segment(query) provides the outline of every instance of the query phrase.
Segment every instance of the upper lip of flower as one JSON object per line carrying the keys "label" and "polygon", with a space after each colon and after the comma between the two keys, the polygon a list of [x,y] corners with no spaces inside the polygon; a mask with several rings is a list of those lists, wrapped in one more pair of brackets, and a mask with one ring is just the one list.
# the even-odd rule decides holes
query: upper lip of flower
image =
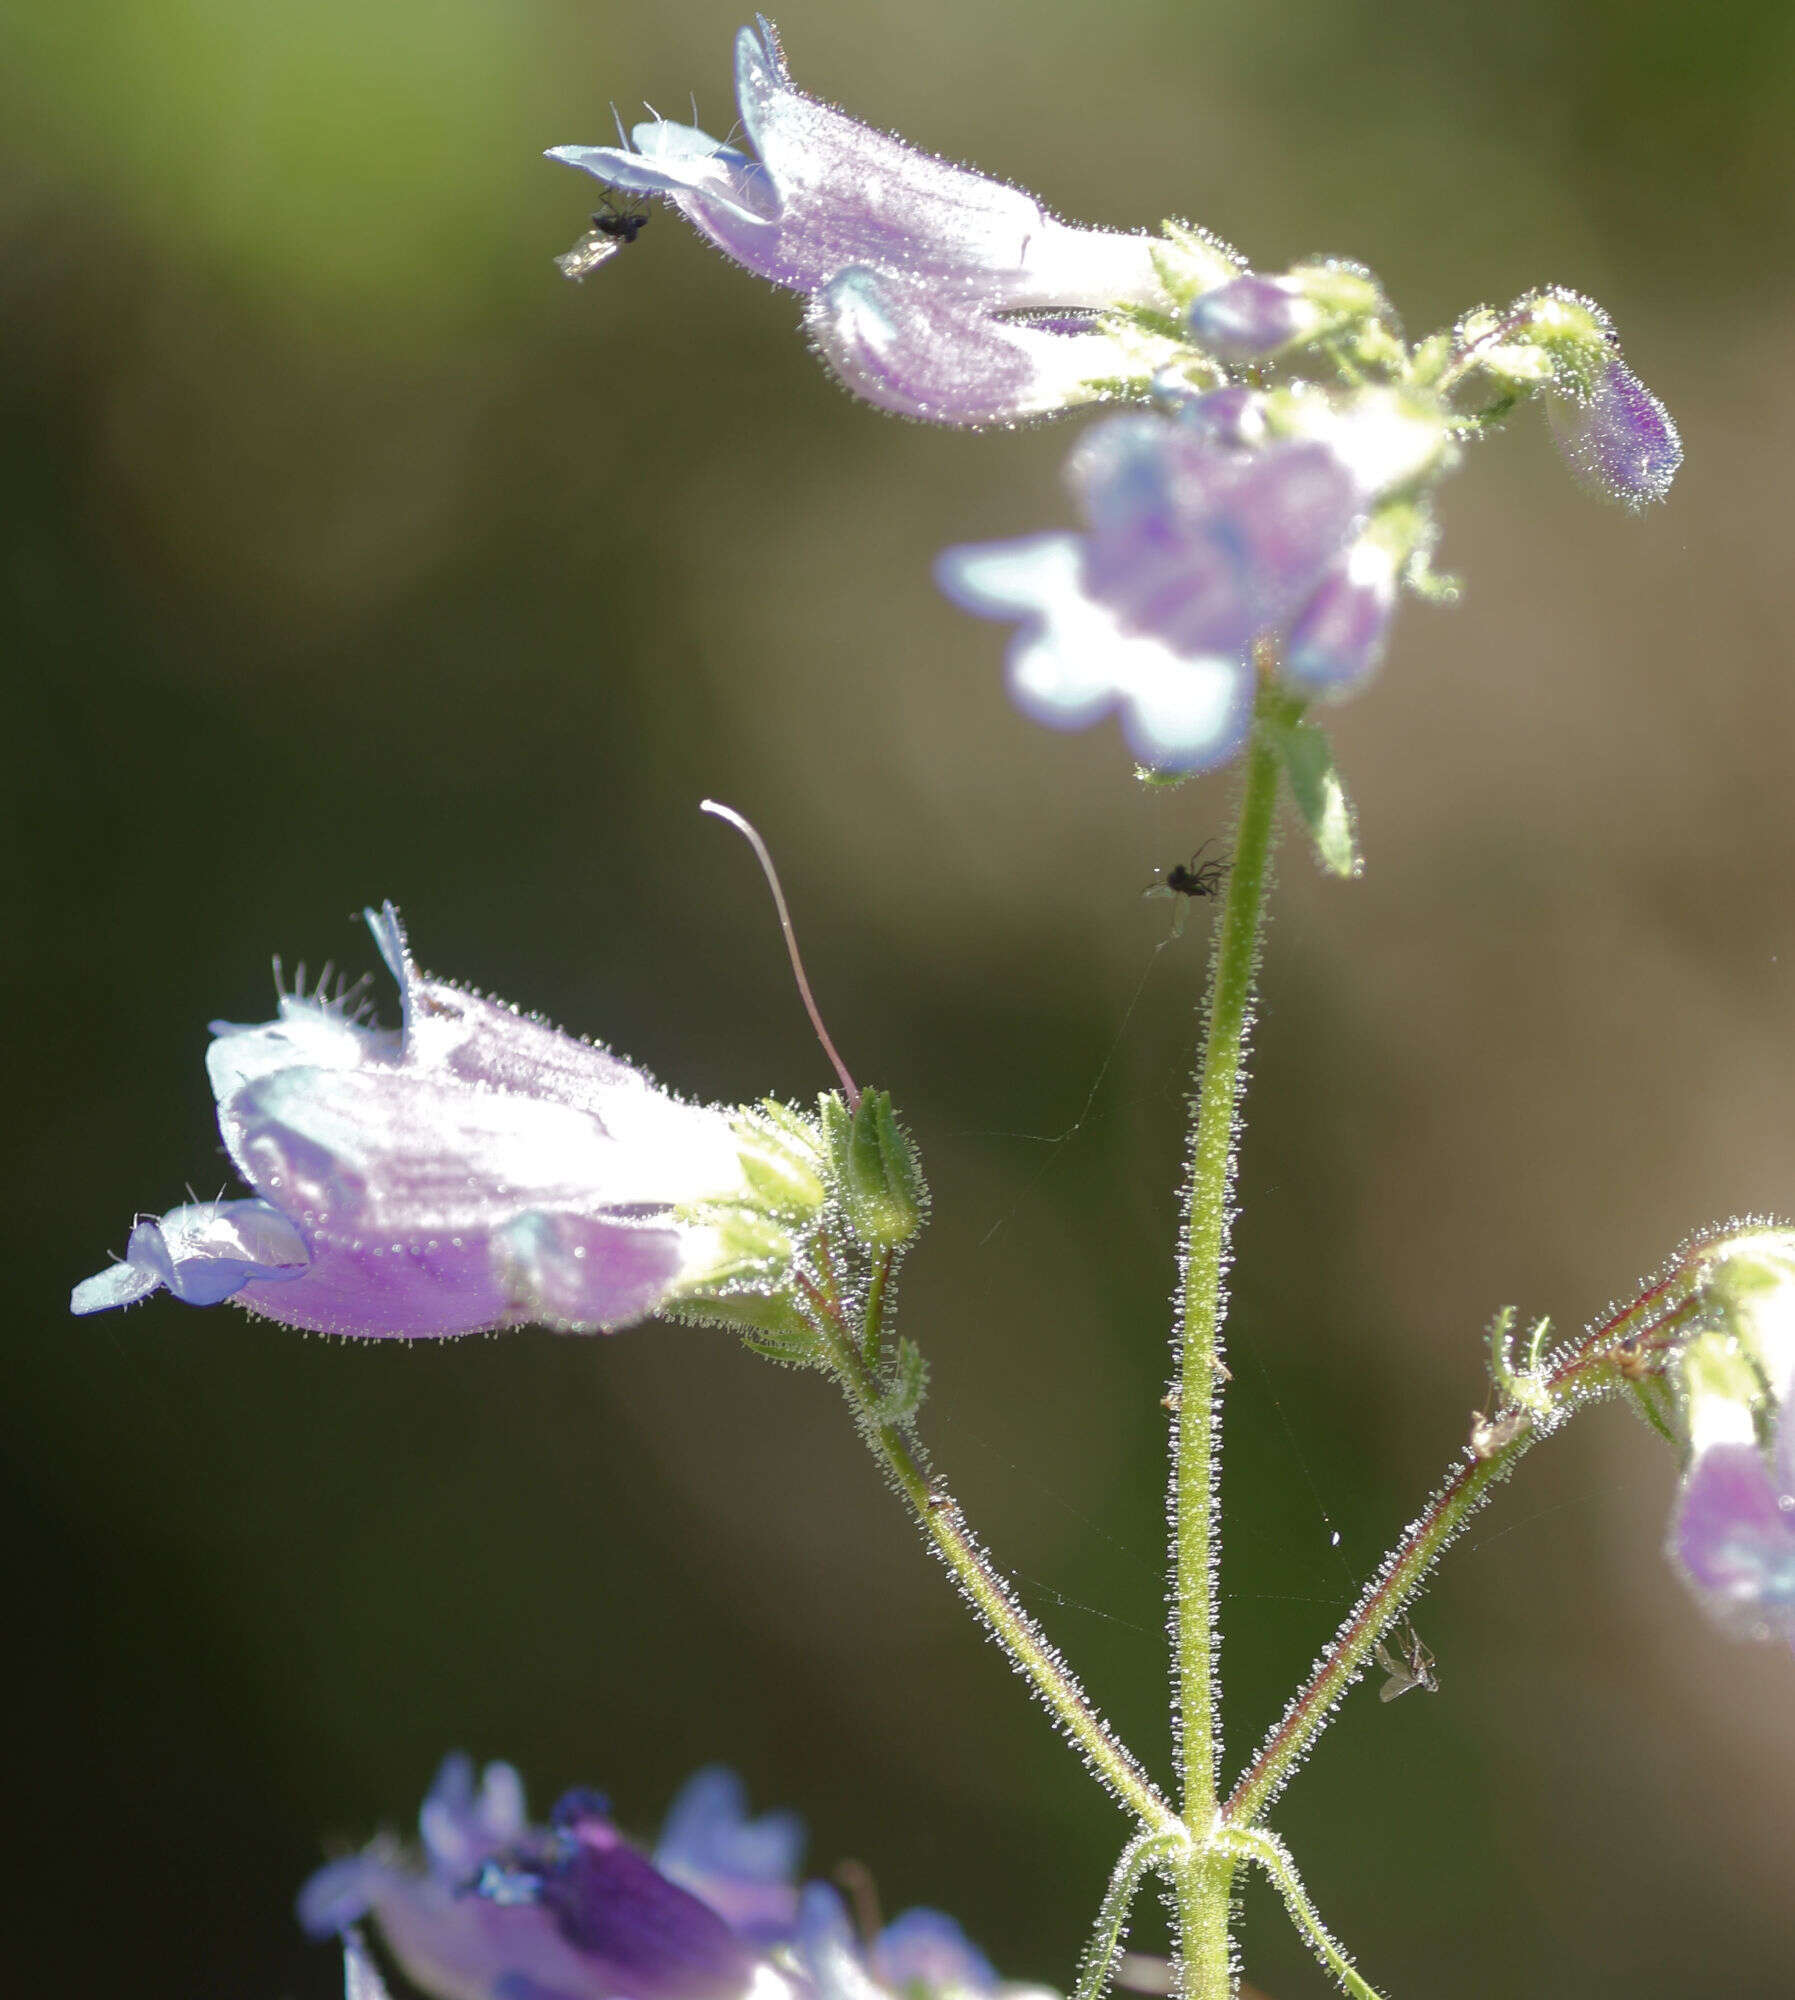
{"label": "upper lip of flower", "polygon": [[802,92],[792,83],[773,25],[761,15],[735,38],[735,69],[740,122],[757,158],[690,127],[658,118],[634,126],[625,145],[552,147],[547,156],[585,170],[617,188],[668,197],[739,262],[782,285],[813,292],[846,268],[862,265],[889,275],[965,284],[985,306],[1024,310],[1071,306],[1099,307],[1162,296],[1148,237],[1076,228],[1054,218],[1026,191],[924,152]]}

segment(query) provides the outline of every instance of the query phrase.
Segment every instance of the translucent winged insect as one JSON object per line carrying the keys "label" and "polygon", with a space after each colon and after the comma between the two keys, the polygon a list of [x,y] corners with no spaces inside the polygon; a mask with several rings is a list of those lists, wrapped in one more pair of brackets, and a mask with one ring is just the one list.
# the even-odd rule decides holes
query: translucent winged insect
{"label": "translucent winged insect", "polygon": [[1438,1691],[1435,1657],[1419,1638],[1411,1624],[1405,1624],[1394,1636],[1398,1650],[1396,1655],[1380,1640],[1375,1649],[1377,1661],[1388,1677],[1380,1690],[1380,1700],[1387,1703],[1416,1688],[1432,1693]]}
{"label": "translucent winged insect", "polygon": [[651,216],[646,201],[636,196],[607,194],[603,206],[591,217],[591,226],[568,252],[554,260],[565,276],[576,281],[582,280],[627,244],[633,243]]}
{"label": "translucent winged insect", "polygon": [[1162,880],[1143,893],[1145,897],[1177,897],[1181,899],[1171,935],[1180,935],[1191,902],[1213,898],[1218,895],[1231,865],[1229,857],[1222,855],[1203,858],[1212,841],[1205,841],[1186,863],[1179,863],[1164,873]]}

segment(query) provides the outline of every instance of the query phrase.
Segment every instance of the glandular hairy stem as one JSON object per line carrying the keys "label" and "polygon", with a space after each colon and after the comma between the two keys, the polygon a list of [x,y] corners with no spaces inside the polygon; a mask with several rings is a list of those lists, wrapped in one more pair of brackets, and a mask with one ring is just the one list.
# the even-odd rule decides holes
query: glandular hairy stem
{"label": "glandular hairy stem", "polygon": [[[1271,731],[1261,723],[1249,747],[1227,895],[1210,969],[1202,1053],[1193,1100],[1187,1171],[1171,1497],[1174,1667],[1183,1816],[1194,1834],[1202,1838],[1216,1820],[1218,1770],[1215,1474],[1222,1362],[1220,1349],[1245,1049],[1270,870],[1280,763]],[[1206,1934],[1219,1920],[1225,1946],[1226,1904],[1216,1920],[1194,1880],[1178,1897],[1182,1924],[1200,1921]],[[1194,1966],[1196,1947],[1187,1938],[1183,1959]]]}
{"label": "glandular hairy stem", "polygon": [[1031,1616],[1020,1606],[1008,1581],[973,1535],[959,1504],[940,1477],[932,1476],[908,1420],[892,1421],[881,1416],[882,1388],[863,1358],[860,1331],[845,1324],[836,1296],[817,1288],[809,1302],[833,1371],[847,1398],[863,1437],[922,1531],[984,1623],[1037,1694],[1093,1774],[1152,1832],[1178,1832],[1177,1816],[1137,1760],[1094,1707],[1074,1674]]}
{"label": "glandular hairy stem", "polygon": [[1530,1405],[1520,1408],[1519,1420],[1475,1425],[1460,1459],[1394,1548],[1237,1784],[1223,1809],[1224,1822],[1232,1829],[1250,1829],[1269,1808],[1331,1719],[1345,1693],[1468,1520],[1483,1506],[1528,1451],[1582,1408],[1628,1391],[1659,1373],[1710,1309],[1695,1288],[1701,1245],[1679,1265],[1572,1345],[1540,1364],[1529,1385]]}
{"label": "glandular hairy stem", "polygon": [[1124,1849],[1115,1866],[1070,2000],[1102,2000],[1119,1956],[1134,1901],[1147,1874],[1166,1869],[1189,1845],[1187,1836],[1181,1831],[1140,1833]]}

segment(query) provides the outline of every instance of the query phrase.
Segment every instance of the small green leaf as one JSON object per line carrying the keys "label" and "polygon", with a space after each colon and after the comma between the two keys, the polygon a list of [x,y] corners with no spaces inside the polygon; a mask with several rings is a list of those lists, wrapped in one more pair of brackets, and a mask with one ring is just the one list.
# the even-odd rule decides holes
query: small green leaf
{"label": "small green leaf", "polygon": [[1292,722],[1276,725],[1277,742],[1288,775],[1292,796],[1313,840],[1319,865],[1326,871],[1344,879],[1356,878],[1364,869],[1357,842],[1355,813],[1336,770],[1327,733],[1312,723]]}
{"label": "small green leaf", "polygon": [[925,1396],[928,1378],[928,1365],[916,1344],[907,1338],[899,1338],[895,1357],[885,1381],[876,1412],[879,1422],[902,1425],[913,1419]]}

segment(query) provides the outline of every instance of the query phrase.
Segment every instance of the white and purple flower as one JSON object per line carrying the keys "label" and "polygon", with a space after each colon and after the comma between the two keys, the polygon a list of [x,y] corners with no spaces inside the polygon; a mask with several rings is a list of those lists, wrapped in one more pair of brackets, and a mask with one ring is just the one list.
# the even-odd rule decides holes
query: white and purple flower
{"label": "white and purple flower", "polygon": [[1750,1638],[1780,1636],[1795,1646],[1795,1429],[1785,1400],[1772,1451],[1765,1452],[1754,1438],[1713,1442],[1695,1456],[1685,1479],[1672,1528],[1671,1551],[1701,1600],[1721,1624]]}
{"label": "white and purple flower", "polygon": [[1394,398],[1368,408],[1356,426],[1343,422],[1322,398],[1283,397],[1281,407],[1240,386],[1188,400],[1176,415],[1115,416],[1096,427],[1071,456],[1067,479],[1087,524],[1085,531],[949,549],[938,561],[937,581],[963,609],[1019,625],[1009,653],[1010,690],[1023,711],[1052,727],[1076,730],[1118,710],[1129,746],[1143,765],[1176,772],[1214,768],[1237,753],[1252,722],[1257,641],[1277,640],[1281,678],[1300,695],[1350,693],[1380,660],[1405,548],[1370,524],[1383,496],[1414,482],[1449,445],[1439,427],[1411,417]]}
{"label": "white and purple flower", "polygon": [[620,1834],[601,1795],[577,1790],[559,1802],[546,1829],[529,1824],[520,1778],[508,1764],[489,1764],[477,1782],[469,1759],[452,1755],[443,1765],[420,1814],[421,1852],[410,1852],[388,1837],[317,1872],[298,1897],[299,1920],[313,1936],[343,1935],[353,1963],[369,1964],[356,1927],[369,1922],[409,1980],[439,2000],[865,2000],[1049,2000],[1049,1996],[1005,1985],[951,1919],[931,1909],[906,1911],[866,1944],[856,1939],[839,1895],[822,1883],[798,1887],[804,1828],[789,1812],[750,1817],[739,1778],[719,1766],[699,1772],[675,1799],[652,1859]]}
{"label": "white and purple flower", "polygon": [[[1029,193],[920,151],[804,93],[792,83],[772,24],[763,17],[736,37],[737,108],[750,152],[727,145],[696,128],[659,118],[636,125],[623,145],[554,147],[548,157],[582,169],[622,194],[663,197],[739,265],[806,298],[806,330],[846,386],[885,409],[937,422],[969,425],[1011,422],[1103,398],[1129,368],[1130,345],[1095,316],[1121,305],[1170,305],[1159,261],[1166,247],[1145,236],[1074,227],[1052,216]],[[1218,246],[1209,252],[1218,281],[1237,267]]]}
{"label": "white and purple flower", "polygon": [[[401,1028],[374,1027],[354,998],[283,992],[277,1020],[255,1027],[216,1023],[207,1061],[225,1147],[254,1197],[192,1204],[135,1224],[124,1260],[75,1287],[70,1306],[78,1315],[128,1305],[162,1288],[194,1306],[233,1298],[254,1313],[312,1331],[373,1337],[454,1335],[533,1322],[568,1331],[611,1331],[724,1276],[740,1262],[744,1235],[775,1263],[785,1240],[774,1227],[754,1228],[770,1181],[754,1116],[680,1102],[622,1059],[494,1000],[418,972],[392,905],[366,919],[401,992]],[[823,1193],[788,1156],[772,1167],[793,1208]]]}
{"label": "white and purple flower", "polygon": [[1669,1537],[1670,1554],[1707,1610],[1723,1627],[1746,1637],[1795,1639],[1795,1306],[1795,1234],[1765,1228],[1730,1239],[1705,1275],[1705,1290],[1719,1312],[1718,1323],[1695,1337],[1679,1359],[1675,1377],[1689,1457]]}

